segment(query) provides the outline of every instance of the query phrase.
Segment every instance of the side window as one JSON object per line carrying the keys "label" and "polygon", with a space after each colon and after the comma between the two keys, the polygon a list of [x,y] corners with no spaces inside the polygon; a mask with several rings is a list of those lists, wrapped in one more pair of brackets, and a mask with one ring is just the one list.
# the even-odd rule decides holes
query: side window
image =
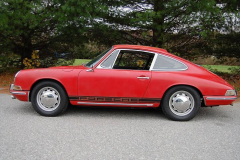
{"label": "side window", "polygon": [[154,54],[145,52],[137,51],[135,51],[121,50],[119,54],[113,67],[115,69],[125,69],[142,70],[149,70],[154,56]]}
{"label": "side window", "polygon": [[169,57],[164,56],[160,55],[158,55],[154,65],[153,68],[153,70],[183,70],[187,69],[187,66],[184,64],[176,60]]}
{"label": "side window", "polygon": [[101,65],[102,68],[112,68],[114,62],[116,58],[119,51],[120,50],[116,50],[112,52],[112,53]]}

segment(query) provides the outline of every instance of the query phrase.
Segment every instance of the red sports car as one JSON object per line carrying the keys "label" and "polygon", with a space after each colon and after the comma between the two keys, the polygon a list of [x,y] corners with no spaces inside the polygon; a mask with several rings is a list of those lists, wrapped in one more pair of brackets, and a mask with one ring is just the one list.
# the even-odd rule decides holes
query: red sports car
{"label": "red sports car", "polygon": [[191,120],[196,114],[201,106],[208,106],[227,105],[232,104],[237,97],[237,93],[232,86],[222,79],[204,68],[172,54],[163,49],[145,46],[133,45],[114,45],[113,47],[102,53],[94,59],[85,65],[77,66],[49,67],[51,68],[21,70],[15,76],[14,84],[11,84],[10,89],[13,98],[16,98],[22,101],[31,101],[34,109],[40,114],[44,116],[56,116],[60,114],[67,108],[69,104],[75,105],[94,106],[131,107],[160,107],[168,118],[175,120]]}

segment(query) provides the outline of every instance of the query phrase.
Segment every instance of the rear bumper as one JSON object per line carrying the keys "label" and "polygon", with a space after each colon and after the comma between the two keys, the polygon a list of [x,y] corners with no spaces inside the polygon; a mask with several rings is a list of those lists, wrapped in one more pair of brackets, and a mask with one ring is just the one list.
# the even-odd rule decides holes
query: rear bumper
{"label": "rear bumper", "polygon": [[229,105],[233,103],[237,98],[237,96],[204,96],[204,101],[206,106],[210,106],[223,105]]}
{"label": "rear bumper", "polygon": [[9,92],[13,95],[12,96],[11,95],[12,99],[17,99],[21,101],[29,101],[29,91],[17,90],[13,90],[14,84],[11,84],[9,88]]}

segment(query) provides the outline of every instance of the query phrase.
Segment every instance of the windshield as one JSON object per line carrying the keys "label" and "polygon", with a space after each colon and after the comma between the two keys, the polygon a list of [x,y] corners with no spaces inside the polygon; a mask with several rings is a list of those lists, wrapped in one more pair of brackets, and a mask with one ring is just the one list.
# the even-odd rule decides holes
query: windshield
{"label": "windshield", "polygon": [[100,54],[92,60],[85,65],[87,67],[91,67],[91,68],[99,62],[102,58],[103,57],[113,48],[110,48]]}

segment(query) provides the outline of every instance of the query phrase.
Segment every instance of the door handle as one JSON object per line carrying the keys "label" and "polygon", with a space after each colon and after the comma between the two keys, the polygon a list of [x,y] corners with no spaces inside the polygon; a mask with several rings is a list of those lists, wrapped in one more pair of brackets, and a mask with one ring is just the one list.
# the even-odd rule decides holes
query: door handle
{"label": "door handle", "polygon": [[137,79],[151,79],[148,77],[137,77]]}

